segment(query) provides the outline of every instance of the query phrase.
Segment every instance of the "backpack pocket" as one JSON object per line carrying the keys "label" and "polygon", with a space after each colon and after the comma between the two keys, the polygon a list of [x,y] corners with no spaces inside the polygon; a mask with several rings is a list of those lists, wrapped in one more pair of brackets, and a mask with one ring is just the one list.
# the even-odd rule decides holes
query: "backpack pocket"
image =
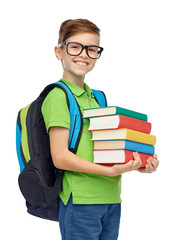
{"label": "backpack pocket", "polygon": [[21,173],[19,176],[19,186],[22,193],[28,204],[36,208],[42,206],[43,206],[46,204],[44,191],[44,182],[40,173],[37,169],[26,167]]}
{"label": "backpack pocket", "polygon": [[43,170],[40,164],[39,157],[38,155],[37,155],[27,163],[25,168],[24,169],[20,174],[18,179],[19,185],[20,190],[26,201],[26,204],[28,213],[41,218],[56,221],[58,221],[59,198],[59,191],[61,188],[61,184],[63,177],[63,171],[61,170],[56,172],[55,181],[53,185],[54,186],[47,186],[49,185],[45,182],[44,177]]}

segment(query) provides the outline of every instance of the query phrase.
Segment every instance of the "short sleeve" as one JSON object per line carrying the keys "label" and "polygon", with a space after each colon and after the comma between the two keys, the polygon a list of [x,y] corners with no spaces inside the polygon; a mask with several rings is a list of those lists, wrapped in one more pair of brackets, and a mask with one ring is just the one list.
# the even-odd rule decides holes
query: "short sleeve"
{"label": "short sleeve", "polygon": [[56,127],[54,126],[64,127],[70,129],[70,116],[66,98],[66,96],[63,90],[57,87],[56,87],[52,90],[51,90],[45,99],[42,105],[42,107],[41,109],[45,124],[48,133],[50,127]]}

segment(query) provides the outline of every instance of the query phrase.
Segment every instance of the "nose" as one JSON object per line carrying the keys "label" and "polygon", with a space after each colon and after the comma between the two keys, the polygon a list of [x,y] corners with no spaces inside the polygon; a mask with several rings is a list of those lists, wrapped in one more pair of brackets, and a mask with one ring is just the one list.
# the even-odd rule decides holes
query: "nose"
{"label": "nose", "polygon": [[88,56],[87,53],[87,49],[85,48],[83,48],[83,49],[79,56],[81,56],[85,58],[89,57]]}

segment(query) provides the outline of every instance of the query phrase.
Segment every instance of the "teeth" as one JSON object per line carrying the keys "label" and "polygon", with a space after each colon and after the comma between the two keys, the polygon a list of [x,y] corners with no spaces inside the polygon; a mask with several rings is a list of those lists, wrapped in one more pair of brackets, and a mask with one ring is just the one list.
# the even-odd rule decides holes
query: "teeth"
{"label": "teeth", "polygon": [[81,65],[86,66],[87,64],[88,63],[80,62],[75,62],[79,65]]}

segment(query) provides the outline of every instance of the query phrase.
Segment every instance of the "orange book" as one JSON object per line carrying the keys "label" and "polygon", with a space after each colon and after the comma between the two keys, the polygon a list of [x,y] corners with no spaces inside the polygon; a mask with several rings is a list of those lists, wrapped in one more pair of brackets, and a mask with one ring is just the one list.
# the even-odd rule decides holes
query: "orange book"
{"label": "orange book", "polygon": [[[123,164],[129,162],[129,161],[134,159],[133,156],[133,151],[125,150],[121,150],[114,149],[110,150],[93,150],[94,154],[94,163],[99,164],[107,165],[111,166],[115,164]],[[152,157],[152,155],[143,153],[139,153],[142,163],[141,167],[145,167],[147,163],[148,158],[151,157]]]}
{"label": "orange book", "polygon": [[94,117],[90,118],[90,125],[88,130],[91,131],[108,129],[112,129],[125,128],[141,132],[145,133],[150,134],[151,130],[151,123],[133,118],[121,115],[109,115],[111,116],[106,116]]}

